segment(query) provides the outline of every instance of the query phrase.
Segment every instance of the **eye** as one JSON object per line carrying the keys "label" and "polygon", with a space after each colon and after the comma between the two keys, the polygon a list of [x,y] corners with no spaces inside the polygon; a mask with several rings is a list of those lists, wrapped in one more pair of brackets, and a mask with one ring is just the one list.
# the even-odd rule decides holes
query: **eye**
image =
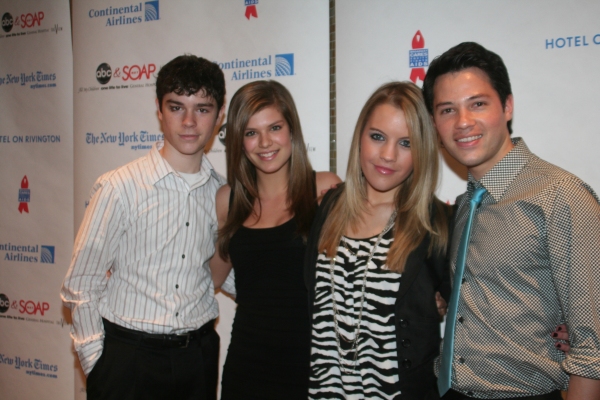
{"label": "eye", "polygon": [[369,135],[372,140],[377,141],[384,141],[385,139],[385,138],[381,133],[375,132],[371,132]]}
{"label": "eye", "polygon": [[408,139],[402,139],[397,143],[401,146],[406,148],[410,148],[410,140]]}
{"label": "eye", "polygon": [[485,105],[485,102],[481,101],[478,101],[474,103],[474,107],[481,107]]}
{"label": "eye", "polygon": [[281,126],[279,125],[275,125],[271,127],[271,130],[276,131],[280,130],[281,128]]}
{"label": "eye", "polygon": [[207,113],[211,112],[207,109],[205,108],[201,108],[197,110],[201,113]]}
{"label": "eye", "polygon": [[445,108],[440,110],[440,114],[448,114],[452,112],[452,109],[450,108]]}
{"label": "eye", "polygon": [[178,111],[182,108],[179,106],[170,106],[169,109],[173,112]]}
{"label": "eye", "polygon": [[244,134],[244,136],[248,137],[253,136],[256,134],[255,131],[246,131]]}

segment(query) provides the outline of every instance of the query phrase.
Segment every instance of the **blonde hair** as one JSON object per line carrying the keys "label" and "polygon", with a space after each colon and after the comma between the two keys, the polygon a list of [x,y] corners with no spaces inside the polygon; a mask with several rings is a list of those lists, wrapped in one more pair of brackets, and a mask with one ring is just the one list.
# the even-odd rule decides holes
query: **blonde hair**
{"label": "blonde hair", "polygon": [[443,204],[434,195],[438,180],[439,150],[435,129],[427,110],[420,89],[410,82],[392,82],[379,87],[370,97],[362,109],[355,128],[351,146],[344,191],[332,208],[323,226],[319,242],[319,252],[335,255],[341,238],[348,227],[356,228],[365,212],[365,204],[367,199],[366,182],[360,165],[360,140],[366,125],[373,112],[379,105],[389,104],[403,111],[410,135],[410,146],[413,163],[413,171],[400,186],[395,199],[397,213],[394,231],[394,240],[387,256],[387,268],[398,273],[403,271],[409,254],[418,247],[427,234],[432,235],[429,250],[430,255],[434,251],[444,254],[448,238],[448,226]]}
{"label": "blonde hair", "polygon": [[281,84],[275,81],[262,81],[250,82],[240,88],[231,99],[227,119],[225,144],[228,182],[231,187],[232,198],[226,223],[220,230],[217,244],[221,257],[227,258],[230,239],[253,211],[254,201],[259,198],[256,176],[256,169],[246,155],[243,148],[244,132],[251,117],[258,112],[268,107],[275,107],[283,116],[290,128],[292,147],[289,165],[290,174],[287,197],[289,208],[296,218],[297,232],[306,240],[316,209],[315,176],[309,160],[295,103],[289,91]]}

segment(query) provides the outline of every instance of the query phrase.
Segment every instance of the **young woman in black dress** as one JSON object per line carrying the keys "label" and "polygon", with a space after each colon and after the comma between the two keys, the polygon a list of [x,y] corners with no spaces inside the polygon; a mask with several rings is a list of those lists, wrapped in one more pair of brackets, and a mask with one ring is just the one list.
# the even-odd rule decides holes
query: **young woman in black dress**
{"label": "young woman in black dress", "polygon": [[228,185],[223,186],[217,193],[216,206],[219,225],[218,249],[221,259],[230,261],[212,269],[216,286],[225,278],[232,264],[234,270],[237,308],[222,379],[222,399],[307,399],[310,344],[310,329],[306,286],[303,279],[303,263],[307,237],[317,206],[317,194],[339,182],[339,178],[331,172],[314,172],[309,161],[295,104],[288,90],[276,81],[255,81],[240,88],[232,98],[227,116],[226,147]]}

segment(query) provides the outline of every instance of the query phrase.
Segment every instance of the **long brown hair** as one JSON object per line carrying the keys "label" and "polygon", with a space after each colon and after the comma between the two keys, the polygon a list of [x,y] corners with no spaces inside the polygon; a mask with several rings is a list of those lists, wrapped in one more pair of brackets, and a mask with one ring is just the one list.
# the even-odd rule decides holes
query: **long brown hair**
{"label": "long brown hair", "polygon": [[226,148],[227,176],[233,196],[226,223],[219,232],[218,247],[221,257],[227,258],[230,239],[252,213],[255,200],[260,201],[257,184],[256,169],[247,157],[243,148],[244,132],[251,117],[258,112],[268,107],[275,107],[282,114],[290,128],[292,149],[289,165],[290,172],[287,199],[289,208],[295,217],[300,235],[306,240],[316,210],[315,177],[308,156],[302,133],[300,122],[294,101],[288,90],[281,84],[275,81],[254,81],[243,86],[236,92],[231,100],[227,117],[225,144]]}
{"label": "long brown hair", "polygon": [[431,237],[429,251],[445,252],[448,238],[447,220],[443,211],[444,205],[433,195],[438,182],[439,152],[435,129],[425,106],[420,88],[409,82],[391,82],[378,88],[367,101],[360,114],[353,135],[344,191],[332,208],[323,227],[319,243],[319,252],[325,251],[330,257],[336,254],[338,245],[348,226],[355,229],[366,211],[365,206],[367,198],[366,183],[360,164],[360,140],[368,120],[377,106],[384,104],[389,104],[403,111],[408,126],[413,164],[413,171],[401,185],[396,194],[395,200],[397,213],[394,231],[394,240],[387,256],[387,268],[398,273],[403,271],[409,254],[418,247],[428,233]]}

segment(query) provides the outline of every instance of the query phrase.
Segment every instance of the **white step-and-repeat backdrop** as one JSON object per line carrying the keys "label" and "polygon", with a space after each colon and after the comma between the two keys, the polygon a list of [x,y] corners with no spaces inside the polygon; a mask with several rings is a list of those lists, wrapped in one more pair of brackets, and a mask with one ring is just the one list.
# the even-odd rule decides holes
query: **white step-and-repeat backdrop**
{"label": "white step-and-repeat backdrop", "polygon": [[[85,399],[84,382],[70,344],[68,320],[57,293],[70,261],[74,232],[80,224],[93,182],[101,174],[145,154],[153,143],[162,138],[154,104],[156,75],[161,65],[182,53],[192,53],[216,62],[224,69],[229,99],[240,86],[255,79],[276,79],[289,88],[297,103],[311,159],[316,170],[329,169],[329,1],[234,0],[173,1],[73,0],[71,11],[67,0],[0,0],[0,186],[0,344],[0,398],[27,399]],[[413,80],[420,86],[430,60],[461,41],[477,41],[502,56],[509,68],[515,99],[514,136],[522,136],[536,154],[580,176],[596,189],[600,189],[600,170],[596,165],[600,143],[600,125],[596,123],[595,94],[600,92],[600,81],[596,78],[600,57],[600,28],[596,22],[600,3],[591,0],[563,1],[480,2],[475,0],[419,1],[380,0],[373,2],[339,0],[336,5],[337,173],[344,177],[351,135],[361,106],[376,87],[389,80]],[[442,199],[450,202],[465,189],[465,171],[446,158],[439,194]],[[229,298],[218,295],[222,313],[218,325],[225,359],[235,306]],[[207,155],[219,171],[225,175],[224,146],[216,137]]]}
{"label": "white step-and-repeat backdrop", "polygon": [[[103,173],[144,155],[155,141],[162,138],[155,105],[155,78],[160,67],[178,55],[189,53],[217,62],[225,72],[228,100],[238,88],[251,81],[259,79],[275,79],[288,88],[295,99],[313,166],[318,170],[329,169],[329,6],[327,1],[318,0],[304,1],[223,1],[219,0],[189,1],[174,1],[158,0],[133,3],[120,0],[78,0],[73,3],[75,195],[75,227],[79,227],[89,196],[89,191],[97,177]],[[221,365],[225,358],[235,306],[230,298],[218,294],[221,314],[217,327],[222,343]],[[224,146],[218,136],[213,142],[207,155],[219,173],[226,175]],[[84,389],[79,379],[77,393]]]}
{"label": "white step-and-repeat backdrop", "polygon": [[[381,0],[373,2],[336,1],[337,70],[337,166],[339,175],[345,174],[350,140],[359,112],[367,98],[379,85],[392,80],[414,80],[420,87],[429,62],[448,49],[464,41],[475,41],[500,55],[508,68],[515,100],[513,127],[515,137],[523,137],[531,150],[539,156],[579,176],[596,190],[600,191],[600,169],[597,162],[600,148],[600,127],[596,101],[600,88],[598,73],[600,66],[600,2],[591,0],[563,1],[511,1],[485,2],[473,0],[438,1],[434,0],[410,1]],[[456,165],[445,163],[438,197],[453,204],[456,196],[466,190],[466,171]]]}
{"label": "white step-and-repeat backdrop", "polygon": [[0,33],[0,315],[0,399],[73,399],[75,360],[71,351],[69,328],[58,292],[70,258],[73,241],[73,103],[71,33],[68,0],[54,1],[2,1],[0,5],[1,28]]}

